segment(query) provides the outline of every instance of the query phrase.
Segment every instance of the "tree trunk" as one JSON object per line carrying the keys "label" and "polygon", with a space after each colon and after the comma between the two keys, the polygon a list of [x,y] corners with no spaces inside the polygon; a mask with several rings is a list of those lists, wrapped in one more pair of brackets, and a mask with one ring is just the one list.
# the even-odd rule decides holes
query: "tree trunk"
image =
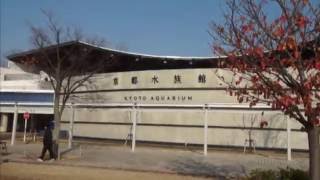
{"label": "tree trunk", "polygon": [[60,114],[59,110],[60,104],[60,97],[59,92],[55,92],[54,101],[54,122],[55,126],[53,132],[53,149],[55,156],[55,158],[60,158],[59,143],[60,124]]}
{"label": "tree trunk", "polygon": [[314,127],[309,130],[308,131],[309,152],[309,174],[312,180],[320,180],[320,152],[319,131],[319,127]]}

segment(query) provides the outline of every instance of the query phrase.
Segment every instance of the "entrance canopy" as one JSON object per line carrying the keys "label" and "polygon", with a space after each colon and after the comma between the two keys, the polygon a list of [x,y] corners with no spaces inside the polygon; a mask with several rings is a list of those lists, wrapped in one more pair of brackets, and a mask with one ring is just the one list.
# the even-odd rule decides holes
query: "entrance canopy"
{"label": "entrance canopy", "polygon": [[[8,56],[9,60],[15,63],[23,69],[28,72],[38,73],[40,70],[44,70],[46,64],[41,62],[43,56],[47,56],[46,58],[50,59],[52,64],[54,64],[57,58],[57,49],[59,49],[60,57],[64,58],[64,57],[68,56],[63,64],[67,68],[72,60],[80,62],[77,64],[82,64],[82,67],[78,67],[76,68],[87,69],[93,68],[93,65],[102,60],[104,60],[103,66],[105,67],[97,73],[117,72],[150,70],[173,69],[209,68],[217,67],[219,61],[219,57],[190,57],[168,56],[158,56],[121,51],[103,47],[101,47],[79,41],[70,41],[59,44],[59,48],[55,45],[14,54]],[[110,63],[111,59],[115,62]],[[88,52],[85,54],[82,52]]]}

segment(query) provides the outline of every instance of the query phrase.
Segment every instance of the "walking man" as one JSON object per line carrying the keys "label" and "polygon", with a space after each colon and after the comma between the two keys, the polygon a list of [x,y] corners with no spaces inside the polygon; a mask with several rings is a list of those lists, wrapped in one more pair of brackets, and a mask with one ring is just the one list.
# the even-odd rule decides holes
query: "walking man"
{"label": "walking man", "polygon": [[38,161],[41,161],[41,163],[44,159],[45,154],[48,149],[50,156],[50,161],[54,160],[54,156],[52,148],[53,141],[52,140],[52,132],[50,126],[45,126],[43,138],[43,146],[41,155],[38,159]]}

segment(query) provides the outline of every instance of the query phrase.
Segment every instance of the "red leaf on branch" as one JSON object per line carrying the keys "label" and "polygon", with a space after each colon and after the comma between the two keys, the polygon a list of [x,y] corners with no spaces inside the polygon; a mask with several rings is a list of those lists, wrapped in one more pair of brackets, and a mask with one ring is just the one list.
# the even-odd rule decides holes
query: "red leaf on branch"
{"label": "red leaf on branch", "polygon": [[296,52],[295,50],[293,54],[294,58],[297,58],[295,59],[299,58],[300,54],[300,52],[296,50]]}
{"label": "red leaf on branch", "polygon": [[290,106],[294,104],[295,104],[295,103],[294,99],[289,96],[285,96],[283,97],[279,100],[282,104],[283,108],[286,109]]}
{"label": "red leaf on branch", "polygon": [[254,53],[259,57],[263,57],[264,55],[263,49],[261,47],[258,47],[254,48]]}
{"label": "red leaf on branch", "polygon": [[251,80],[254,84],[259,80],[259,77],[257,76],[253,76],[252,75]]}
{"label": "red leaf on branch", "polygon": [[297,22],[295,22],[296,26],[298,26],[300,28],[305,28],[305,27],[308,22],[308,18],[304,16],[300,16],[298,17],[297,17],[295,21]]}
{"label": "red leaf on branch", "polygon": [[284,43],[279,43],[277,46],[277,50],[280,51],[284,51],[286,48],[286,44]]}
{"label": "red leaf on branch", "polygon": [[266,68],[266,63],[263,61],[261,61],[260,64],[262,70],[265,70]]}
{"label": "red leaf on branch", "polygon": [[315,64],[315,68],[318,70],[320,70],[320,62],[316,62]]}
{"label": "red leaf on branch", "polygon": [[291,50],[294,49],[296,49],[297,45],[296,41],[294,37],[288,37],[286,44],[286,47]]}
{"label": "red leaf on branch", "polygon": [[277,28],[273,33],[276,37],[282,37],[283,36],[285,32],[283,28],[281,27]]}
{"label": "red leaf on branch", "polygon": [[250,23],[250,24],[243,25],[241,26],[241,30],[243,33],[252,32],[254,29],[254,24]]}
{"label": "red leaf on branch", "polygon": [[281,15],[283,16],[280,16],[279,21],[283,24],[287,21],[287,17],[285,15]]}
{"label": "red leaf on branch", "polygon": [[320,121],[318,117],[317,119],[313,120],[312,123],[314,126],[319,126],[320,125]]}
{"label": "red leaf on branch", "polygon": [[310,81],[308,81],[304,83],[304,88],[308,90],[310,90],[312,87],[312,82]]}

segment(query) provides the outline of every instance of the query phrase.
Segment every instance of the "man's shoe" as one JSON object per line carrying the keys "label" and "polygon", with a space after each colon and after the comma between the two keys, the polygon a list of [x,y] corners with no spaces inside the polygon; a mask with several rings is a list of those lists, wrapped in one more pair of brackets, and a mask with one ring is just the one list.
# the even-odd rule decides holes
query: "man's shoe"
{"label": "man's shoe", "polygon": [[39,162],[43,162],[43,159],[39,158],[36,160]]}
{"label": "man's shoe", "polygon": [[49,160],[49,162],[54,162],[56,160],[52,158],[52,159]]}

